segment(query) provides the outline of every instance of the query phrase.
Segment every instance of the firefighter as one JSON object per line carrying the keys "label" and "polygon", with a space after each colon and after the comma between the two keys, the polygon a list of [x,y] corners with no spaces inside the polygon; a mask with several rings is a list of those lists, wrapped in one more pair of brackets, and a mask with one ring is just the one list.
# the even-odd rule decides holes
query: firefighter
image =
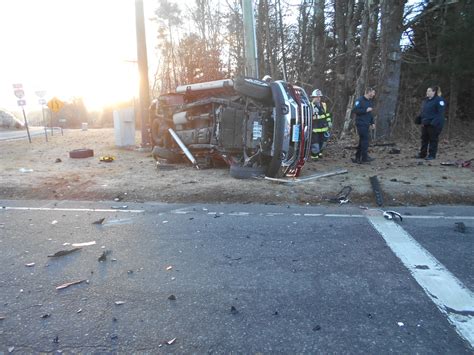
{"label": "firefighter", "polygon": [[311,156],[314,161],[322,157],[322,153],[330,136],[330,129],[332,126],[332,118],[331,113],[328,112],[326,103],[321,101],[322,95],[323,97],[321,90],[315,89],[311,95],[313,110],[313,126],[311,142]]}
{"label": "firefighter", "polygon": [[372,114],[373,108],[373,99],[375,96],[375,89],[371,88],[367,88],[364,95],[357,99],[352,111],[355,113],[356,117],[355,123],[357,128],[357,132],[359,136],[359,143],[355,158],[351,160],[355,163],[369,163],[375,159],[368,156],[369,138],[369,129],[375,129],[375,125],[374,118]]}

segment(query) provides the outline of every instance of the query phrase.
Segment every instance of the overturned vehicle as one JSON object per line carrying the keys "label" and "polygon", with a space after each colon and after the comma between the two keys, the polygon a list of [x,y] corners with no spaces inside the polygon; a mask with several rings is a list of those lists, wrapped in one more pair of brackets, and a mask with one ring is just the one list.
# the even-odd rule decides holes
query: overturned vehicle
{"label": "overturned vehicle", "polygon": [[150,107],[150,124],[154,158],[158,160],[164,159],[170,162],[180,162],[189,159],[197,168],[210,167],[224,163],[230,166],[230,176],[237,178],[248,178],[264,175],[269,177],[298,176],[310,152],[310,144],[312,117],[312,108],[309,100],[303,89],[283,81],[267,82],[251,78],[238,78],[179,86],[174,93],[164,94],[155,99]]}

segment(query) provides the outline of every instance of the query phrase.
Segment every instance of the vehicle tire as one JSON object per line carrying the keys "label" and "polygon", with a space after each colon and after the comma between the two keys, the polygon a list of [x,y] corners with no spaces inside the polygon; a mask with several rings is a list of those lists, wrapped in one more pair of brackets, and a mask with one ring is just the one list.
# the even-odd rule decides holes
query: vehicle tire
{"label": "vehicle tire", "polygon": [[252,98],[256,100],[261,101],[267,104],[272,104],[272,92],[270,86],[266,82],[253,78],[239,77],[234,80],[234,90],[242,94]]}
{"label": "vehicle tire", "polygon": [[71,158],[84,158],[93,157],[94,155],[94,153],[92,149],[77,149],[69,152],[70,159]]}
{"label": "vehicle tire", "polygon": [[235,164],[232,164],[229,171],[231,177],[238,179],[248,179],[263,175],[264,175],[265,171],[265,168],[261,167],[248,167]]}
{"label": "vehicle tire", "polygon": [[155,146],[152,151],[152,155],[155,160],[159,158],[167,160],[169,162],[179,162],[183,159],[181,159],[181,155],[173,151],[163,147],[157,146]]}

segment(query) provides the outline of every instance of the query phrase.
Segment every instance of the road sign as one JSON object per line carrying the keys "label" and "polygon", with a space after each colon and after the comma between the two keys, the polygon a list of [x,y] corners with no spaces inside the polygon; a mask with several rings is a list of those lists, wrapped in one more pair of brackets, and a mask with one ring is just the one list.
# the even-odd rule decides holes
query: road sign
{"label": "road sign", "polygon": [[17,100],[17,102],[19,106],[25,106],[26,104],[26,100],[25,100],[19,99],[21,100]]}
{"label": "road sign", "polygon": [[15,96],[19,99],[22,99],[25,95],[24,90],[22,89],[15,89],[14,92]]}
{"label": "road sign", "polygon": [[11,85],[13,86],[13,89],[22,89],[23,87],[24,86],[20,83],[16,84]]}
{"label": "road sign", "polygon": [[54,96],[47,104],[48,106],[52,111],[56,113],[60,111],[64,105],[64,102],[63,102]]}
{"label": "road sign", "polygon": [[35,93],[39,98],[43,98],[46,94],[46,91],[44,90],[38,90],[40,91],[35,91]]}

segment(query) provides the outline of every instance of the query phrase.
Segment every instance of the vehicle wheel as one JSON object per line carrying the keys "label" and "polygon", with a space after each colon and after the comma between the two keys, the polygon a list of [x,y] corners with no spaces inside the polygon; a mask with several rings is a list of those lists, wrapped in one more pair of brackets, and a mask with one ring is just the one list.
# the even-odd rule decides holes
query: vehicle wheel
{"label": "vehicle wheel", "polygon": [[155,146],[152,151],[152,155],[155,160],[159,159],[159,158],[167,160],[169,162],[180,162],[181,160],[181,155],[170,150],[159,146]]}
{"label": "vehicle wheel", "polygon": [[238,179],[248,179],[263,175],[264,175],[265,171],[265,168],[261,167],[248,167],[234,164],[230,166],[230,170],[229,172],[231,177]]}
{"label": "vehicle wheel", "polygon": [[272,92],[270,86],[265,82],[257,79],[251,78],[239,77],[234,80],[234,87],[235,91],[259,101],[261,101],[267,104],[272,104]]}
{"label": "vehicle wheel", "polygon": [[92,149],[77,149],[69,152],[70,159],[71,158],[84,158],[93,157],[94,155],[94,153]]}

